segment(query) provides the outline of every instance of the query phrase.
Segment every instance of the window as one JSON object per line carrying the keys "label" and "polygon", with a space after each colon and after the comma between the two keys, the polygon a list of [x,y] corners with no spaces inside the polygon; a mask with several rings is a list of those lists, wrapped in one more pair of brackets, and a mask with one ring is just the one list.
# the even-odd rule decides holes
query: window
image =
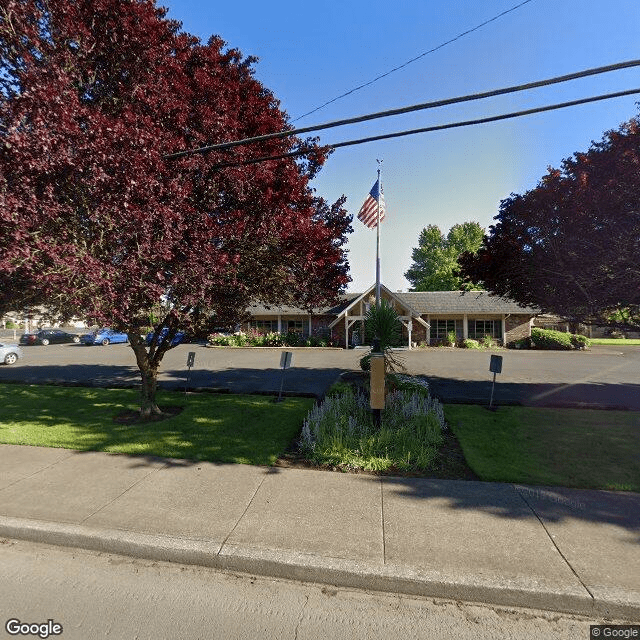
{"label": "window", "polygon": [[437,341],[445,340],[450,332],[456,333],[456,320],[437,320],[431,323],[432,328],[431,331],[431,339]]}
{"label": "window", "polygon": [[255,328],[259,331],[263,333],[277,332],[277,321],[267,320],[255,320]]}
{"label": "window", "polygon": [[502,320],[469,320],[468,326],[469,334],[469,338],[478,340],[482,340],[487,334],[493,338],[500,339],[502,338]]}
{"label": "window", "polygon": [[288,320],[287,325],[287,332],[290,332],[302,334],[304,330],[302,325],[304,324],[302,320]]}

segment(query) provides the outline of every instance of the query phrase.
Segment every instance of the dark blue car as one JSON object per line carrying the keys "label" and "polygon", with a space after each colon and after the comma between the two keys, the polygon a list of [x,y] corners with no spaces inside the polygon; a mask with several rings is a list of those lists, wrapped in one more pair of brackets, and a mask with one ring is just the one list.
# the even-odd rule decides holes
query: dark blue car
{"label": "dark blue car", "polygon": [[[186,341],[186,336],[184,332],[178,331],[175,335],[171,343],[172,347]],[[169,331],[167,327],[163,328],[158,337],[157,345],[161,345],[167,335]],[[154,332],[150,332],[146,337],[146,344],[150,345],[153,339]]]}

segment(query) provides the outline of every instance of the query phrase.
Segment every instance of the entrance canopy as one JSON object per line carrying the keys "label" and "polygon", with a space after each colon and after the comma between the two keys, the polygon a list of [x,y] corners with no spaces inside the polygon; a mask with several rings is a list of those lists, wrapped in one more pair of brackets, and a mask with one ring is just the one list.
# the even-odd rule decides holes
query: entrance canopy
{"label": "entrance canopy", "polygon": [[[340,322],[344,323],[345,333],[345,348],[350,345],[349,334],[351,329],[352,341],[362,343],[364,336],[364,319],[370,307],[375,305],[375,285],[371,285],[368,289],[338,313],[337,317],[329,324],[330,329],[337,326]],[[411,349],[411,338],[413,323],[416,322],[429,329],[429,324],[421,318],[420,313],[381,283],[380,288],[381,300],[384,300],[394,308],[398,314],[400,320],[407,330],[408,338],[407,348]]]}

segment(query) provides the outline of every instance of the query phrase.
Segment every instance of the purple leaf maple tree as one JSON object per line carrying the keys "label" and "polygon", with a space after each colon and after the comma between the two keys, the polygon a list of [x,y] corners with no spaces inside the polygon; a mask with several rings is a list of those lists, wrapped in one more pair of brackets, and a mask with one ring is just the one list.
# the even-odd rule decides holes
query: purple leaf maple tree
{"label": "purple leaf maple tree", "polygon": [[[46,301],[46,305],[65,317],[77,316],[127,332],[142,378],[142,417],[160,412],[155,400],[159,365],[175,334],[212,315],[214,324],[234,321],[251,301],[298,304],[308,309],[335,300],[350,280],[344,247],[352,219],[343,208],[344,198],[331,205],[315,194],[309,183],[328,155],[313,139],[281,138],[228,150],[168,159],[167,154],[217,143],[291,129],[275,96],[254,77],[254,58],[246,58],[215,35],[205,44],[186,32],[151,0],[3,0],[0,12],[0,281],[21,283],[13,288],[17,298]],[[219,165],[300,150],[300,157],[225,167]],[[154,313],[156,319],[154,340],[147,346],[140,333]],[[165,341],[157,339],[163,329],[169,332]]]}
{"label": "purple leaf maple tree", "polygon": [[538,306],[542,311],[558,315],[574,324],[583,323],[640,332],[640,120],[636,117],[614,130],[607,132],[599,142],[593,142],[587,152],[580,152],[563,161],[560,169],[551,168],[535,188],[522,195],[513,194],[502,202],[494,225],[476,254],[466,253],[460,259],[461,271],[468,282],[480,283],[491,292],[511,298],[524,305]]}

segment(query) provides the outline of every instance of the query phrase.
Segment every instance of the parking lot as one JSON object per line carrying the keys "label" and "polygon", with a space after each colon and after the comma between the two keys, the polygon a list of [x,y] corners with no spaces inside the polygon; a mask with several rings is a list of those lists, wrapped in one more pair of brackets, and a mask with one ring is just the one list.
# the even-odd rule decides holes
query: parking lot
{"label": "parking lot", "polygon": [[[640,409],[640,346],[614,347],[595,346],[589,351],[556,352],[496,350],[503,357],[502,373],[497,375],[494,400],[498,403],[520,403],[534,405]],[[283,376],[279,366],[282,349],[253,349],[209,348],[202,344],[187,344],[178,346],[167,353],[162,363],[159,378],[161,386],[168,388],[190,387],[227,389],[231,392],[277,392],[282,382],[285,393],[304,393],[319,396],[345,371],[357,370],[359,359],[367,350],[293,349],[293,365]],[[138,385],[139,374],[133,353],[128,344],[89,347],[76,344],[23,347],[24,358],[14,365],[0,367],[0,379],[32,383],[48,382],[89,384],[100,386]],[[424,375],[429,379],[433,392],[446,402],[488,402],[492,377],[489,371],[490,352],[458,349],[429,349],[397,352],[409,373]],[[189,352],[195,352],[194,368],[188,373],[187,358]]]}
{"label": "parking lot", "polygon": [[[160,386],[167,388],[179,388],[190,387],[228,389],[232,392],[242,393],[278,391],[282,382],[285,392],[304,393],[320,396],[345,371],[357,366],[358,358],[353,351],[335,350],[310,353],[306,350],[295,350],[291,369],[286,371],[283,381],[279,366],[281,349],[239,349],[209,348],[201,344],[183,344],[169,351],[163,359],[159,376]],[[128,344],[117,344],[105,346],[89,346],[73,344],[22,347],[24,358],[14,365],[0,367],[0,380],[12,380],[30,383],[56,382],[88,384],[103,386],[136,385],[141,380],[133,352]],[[195,364],[189,373],[187,366],[188,352],[195,352]]]}
{"label": "parking lot", "polygon": [[[535,406],[577,406],[600,408],[640,410],[640,346],[622,347],[594,346],[588,351],[526,351],[504,350],[493,352],[503,356],[502,373],[496,375],[495,402],[504,404],[517,403]],[[490,353],[483,351],[449,350],[440,357],[438,350],[431,350],[426,357],[412,353],[407,360],[412,371],[426,375],[429,379],[433,392],[444,400],[451,402],[488,402],[493,375],[489,370]]]}

